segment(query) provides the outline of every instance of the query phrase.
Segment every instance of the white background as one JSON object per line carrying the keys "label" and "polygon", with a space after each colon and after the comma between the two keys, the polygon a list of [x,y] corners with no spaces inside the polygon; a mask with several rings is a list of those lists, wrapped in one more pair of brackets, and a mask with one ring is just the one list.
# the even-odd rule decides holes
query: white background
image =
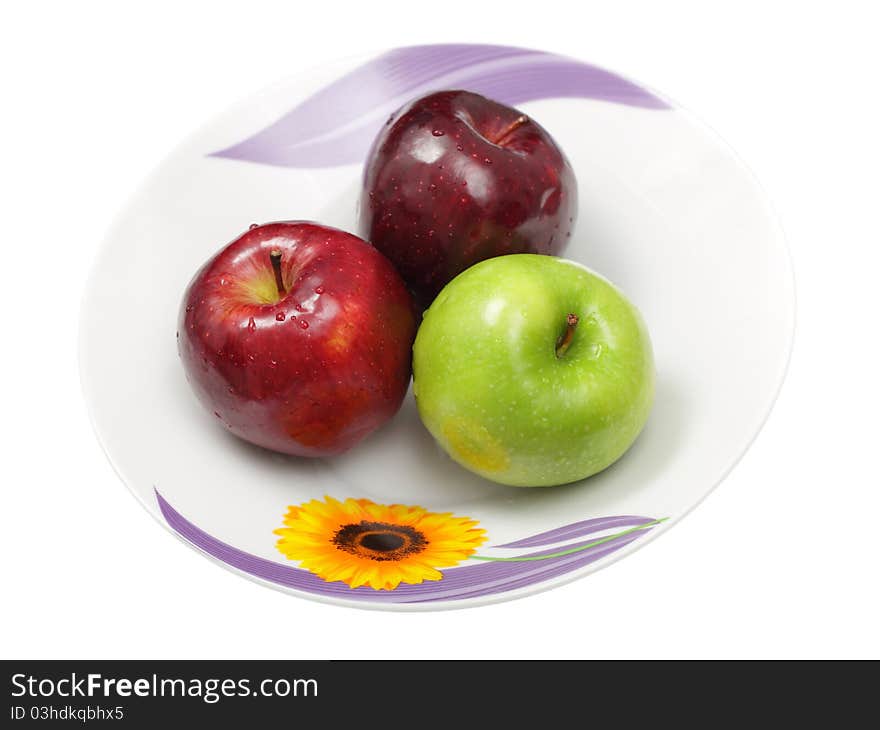
{"label": "white background", "polygon": [[[0,11],[0,132],[2,448],[0,657],[11,658],[323,658],[880,657],[880,479],[877,474],[880,356],[880,87],[876,78],[880,58],[870,2],[515,2],[169,2],[5,3]],[[346,609],[293,598],[242,579],[189,551],[151,519],[118,480],[93,437],[79,388],[76,358],[78,308],[89,266],[110,220],[143,178],[172,146],[225,106],[292,72],[345,55],[425,42],[497,42],[570,54],[629,76],[678,100],[721,133],[759,177],[788,234],[798,286],[798,326],[788,379],[765,429],[733,473],[698,509],[661,539],[589,578],[519,601],[452,612],[405,614]]]}

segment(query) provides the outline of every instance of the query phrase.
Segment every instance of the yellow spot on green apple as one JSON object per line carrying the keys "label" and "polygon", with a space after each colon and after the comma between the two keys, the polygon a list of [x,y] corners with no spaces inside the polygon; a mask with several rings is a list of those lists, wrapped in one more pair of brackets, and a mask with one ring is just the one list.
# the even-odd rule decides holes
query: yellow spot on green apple
{"label": "yellow spot on green apple", "polygon": [[446,419],[442,426],[442,435],[448,446],[449,451],[453,457],[474,470],[492,473],[504,472],[509,466],[509,457],[506,451],[484,426],[466,418],[453,416]]}

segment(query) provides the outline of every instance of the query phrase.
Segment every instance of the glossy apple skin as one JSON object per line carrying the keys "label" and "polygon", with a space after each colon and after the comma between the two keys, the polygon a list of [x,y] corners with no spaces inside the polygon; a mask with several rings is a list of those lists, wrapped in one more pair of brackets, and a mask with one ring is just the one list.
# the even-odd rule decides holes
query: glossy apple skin
{"label": "glossy apple skin", "polygon": [[390,118],[374,142],[366,164],[359,208],[360,234],[393,261],[422,307],[428,306],[443,286],[460,272],[483,259],[512,253],[560,254],[571,235],[577,212],[577,188],[574,173],[561,149],[543,128],[530,118],[503,137],[499,137],[523,115],[514,109],[468,91],[440,91],[411,102]]}
{"label": "glossy apple skin", "polygon": [[[513,486],[549,486],[577,481],[603,470],[623,455],[643,428],[652,406],[655,379],[651,343],[640,313],[613,284],[572,261],[545,256],[515,255],[487,260],[465,271],[445,287],[425,314],[414,345],[414,392],[422,421],[443,448],[464,467],[488,479]],[[567,351],[557,357],[557,340],[565,331],[569,313],[579,318]]]}
{"label": "glossy apple skin", "polygon": [[[275,222],[250,229],[209,260],[194,277],[184,295],[179,316],[178,349],[188,380],[201,403],[234,435],[265,448],[305,457],[326,457],[346,451],[393,416],[400,406],[411,376],[411,348],[416,329],[415,307],[403,281],[387,259],[353,234],[308,222]],[[269,253],[279,250],[286,294],[279,298]]]}

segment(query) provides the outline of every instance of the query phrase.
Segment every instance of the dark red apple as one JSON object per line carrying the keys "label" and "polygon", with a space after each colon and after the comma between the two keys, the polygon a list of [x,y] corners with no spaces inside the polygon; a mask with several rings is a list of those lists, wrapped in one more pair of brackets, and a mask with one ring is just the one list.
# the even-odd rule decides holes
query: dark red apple
{"label": "dark red apple", "polygon": [[427,307],[442,287],[458,273],[484,259],[511,253],[558,254],[567,242],[575,221],[577,204],[576,179],[569,163],[551,136],[536,122],[515,109],[468,91],[440,91],[410,102],[390,118],[374,142],[366,164],[359,212],[360,234],[393,261],[421,305]]}
{"label": "dark red apple", "polygon": [[345,451],[393,416],[400,406],[411,376],[411,349],[416,329],[415,306],[400,276],[386,258],[358,237],[343,231],[308,222],[294,221],[254,226],[210,259],[193,278],[184,296],[179,319],[179,351],[188,379],[201,402],[234,434],[261,447],[301,456],[327,456]]}

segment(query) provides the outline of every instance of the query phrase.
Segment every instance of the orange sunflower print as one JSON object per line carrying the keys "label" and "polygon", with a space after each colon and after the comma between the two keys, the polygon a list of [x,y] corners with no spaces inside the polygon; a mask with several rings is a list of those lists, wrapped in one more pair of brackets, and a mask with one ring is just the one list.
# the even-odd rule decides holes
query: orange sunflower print
{"label": "orange sunflower print", "polygon": [[347,499],[341,502],[328,496],[322,501],[314,499],[298,506],[290,506],[284,518],[284,526],[274,531],[280,538],[275,545],[289,559],[299,561],[301,566],[327,581],[341,581],[353,588],[368,586],[377,590],[392,590],[402,583],[418,584],[426,580],[442,580],[441,568],[453,566],[466,559],[488,538],[476,520],[447,513],[432,513],[419,506],[381,505],[366,499]]}

